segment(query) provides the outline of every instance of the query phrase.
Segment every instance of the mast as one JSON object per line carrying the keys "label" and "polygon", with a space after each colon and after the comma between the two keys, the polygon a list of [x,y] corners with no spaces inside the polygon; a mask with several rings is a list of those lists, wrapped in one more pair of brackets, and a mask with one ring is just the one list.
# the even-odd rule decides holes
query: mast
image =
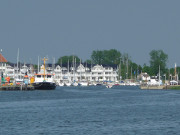
{"label": "mast", "polygon": [[55,57],[53,57],[53,65],[52,66],[54,72],[55,66]]}
{"label": "mast", "polygon": [[62,57],[60,63],[61,61],[61,69],[62,67]]}
{"label": "mast", "polygon": [[82,79],[82,74],[81,69],[82,71],[81,64],[81,58],[80,60],[80,82]]}
{"label": "mast", "polygon": [[136,82],[137,81],[138,75],[139,70],[137,66],[136,76],[135,74],[136,78]]}
{"label": "mast", "polygon": [[19,57],[19,49],[18,47],[17,59],[17,71],[18,69]]}
{"label": "mast", "polygon": [[69,77],[70,76],[69,73],[69,58],[68,61],[68,82],[70,80]]}
{"label": "mast", "polygon": [[42,60],[44,61],[44,67],[43,65],[44,73],[44,82],[45,80],[45,61],[49,60],[44,57]]}
{"label": "mast", "polygon": [[16,76],[17,80],[19,78],[18,76],[19,68],[18,70],[19,66],[18,68],[19,60],[19,49],[18,47],[17,58],[17,67]]}
{"label": "mast", "polygon": [[91,71],[92,69],[92,59],[91,61]]}
{"label": "mast", "polygon": [[75,58],[75,70],[76,68],[76,56]]}
{"label": "mast", "polygon": [[85,78],[88,82],[87,72],[86,74],[87,70],[87,61],[86,61],[85,74]]}
{"label": "mast", "polygon": [[127,60],[127,68],[126,79],[128,79],[128,57]]}
{"label": "mast", "polygon": [[1,56],[1,71],[2,69],[2,49],[0,50]]}
{"label": "mast", "polygon": [[73,56],[73,69],[72,67],[73,71],[73,83],[74,81],[74,77],[75,75],[74,72],[75,74],[74,69],[75,64],[74,55]]}
{"label": "mast", "polygon": [[175,64],[175,70],[174,71],[175,77],[174,78],[176,82],[177,78],[176,72],[177,74],[176,69],[176,62]]}
{"label": "mast", "polygon": [[132,81],[132,66],[131,68],[131,83]]}
{"label": "mast", "polygon": [[159,87],[160,85],[160,64],[159,66]]}
{"label": "mast", "polygon": [[76,63],[76,56],[74,60],[74,64],[73,71],[74,71],[73,74],[74,72],[73,77],[73,82],[75,82],[75,75]]}
{"label": "mast", "polygon": [[121,83],[121,59],[120,57],[119,69],[119,79]]}
{"label": "mast", "polygon": [[61,64],[61,75],[60,80],[62,80],[62,57],[60,62]]}
{"label": "mast", "polygon": [[39,55],[38,57],[38,74],[39,72]]}
{"label": "mast", "polygon": [[90,76],[90,81],[92,81],[92,60],[91,58],[91,63]]}
{"label": "mast", "polygon": [[2,69],[2,48],[0,52],[1,54],[1,73],[0,71],[1,75],[0,73],[1,79],[0,81],[2,85],[2,78],[3,74]]}
{"label": "mast", "polygon": [[69,58],[68,60],[68,75],[69,73]]}

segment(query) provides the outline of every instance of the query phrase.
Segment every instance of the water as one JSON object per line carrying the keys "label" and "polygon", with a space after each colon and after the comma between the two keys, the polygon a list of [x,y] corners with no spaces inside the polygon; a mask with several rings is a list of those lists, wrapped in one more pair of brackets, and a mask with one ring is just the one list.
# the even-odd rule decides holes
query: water
{"label": "water", "polygon": [[102,88],[97,89],[93,88],[83,88],[79,89],[67,88],[60,88],[50,91],[0,91],[0,135],[142,135],[146,134],[151,135],[168,135],[179,134],[180,132],[179,125],[180,127],[180,91],[170,90],[140,90],[136,88],[129,88],[127,87],[110,89]]}

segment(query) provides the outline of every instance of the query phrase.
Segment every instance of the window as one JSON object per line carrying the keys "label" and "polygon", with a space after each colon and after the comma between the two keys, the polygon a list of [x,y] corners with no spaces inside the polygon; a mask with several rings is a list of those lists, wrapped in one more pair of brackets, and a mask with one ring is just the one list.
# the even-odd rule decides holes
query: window
{"label": "window", "polygon": [[47,78],[51,78],[51,75],[47,75]]}

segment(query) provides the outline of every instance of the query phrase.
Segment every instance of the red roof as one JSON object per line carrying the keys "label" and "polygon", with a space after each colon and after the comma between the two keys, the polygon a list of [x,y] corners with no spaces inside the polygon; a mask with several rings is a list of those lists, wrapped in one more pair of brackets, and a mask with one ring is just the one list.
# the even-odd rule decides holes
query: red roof
{"label": "red roof", "polygon": [[0,62],[7,62],[7,61],[1,53],[0,56]]}

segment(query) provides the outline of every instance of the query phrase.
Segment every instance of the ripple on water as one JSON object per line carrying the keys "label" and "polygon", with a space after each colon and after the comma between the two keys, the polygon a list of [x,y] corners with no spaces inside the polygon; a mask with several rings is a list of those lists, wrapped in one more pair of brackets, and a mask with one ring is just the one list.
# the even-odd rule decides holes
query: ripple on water
{"label": "ripple on water", "polygon": [[72,135],[76,134],[81,135],[90,134],[97,135],[101,135],[109,134],[113,135],[122,134],[120,135],[135,134],[141,135],[148,134],[152,135],[167,134],[178,134],[180,130],[179,128],[180,122],[179,123],[180,115],[179,110],[180,99],[179,97],[180,91],[144,91],[136,89],[106,89],[101,89],[57,89],[54,91],[38,91],[24,92],[20,91],[12,92],[0,92],[0,134],[5,135],[13,135],[11,134],[20,135],[30,135],[34,134],[45,135],[58,135],[56,134]]}

